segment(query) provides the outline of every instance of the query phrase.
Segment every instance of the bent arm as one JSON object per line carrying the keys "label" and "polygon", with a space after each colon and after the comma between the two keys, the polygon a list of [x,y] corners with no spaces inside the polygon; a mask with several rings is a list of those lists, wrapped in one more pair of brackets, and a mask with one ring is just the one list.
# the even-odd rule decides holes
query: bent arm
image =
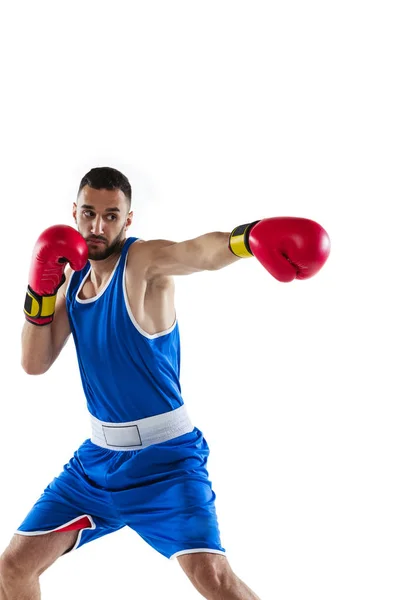
{"label": "bent arm", "polygon": [[66,306],[65,292],[69,277],[67,277],[65,282],[60,288],[57,293],[54,318],[52,322],[48,325],[38,326],[26,321],[23,327],[21,340],[22,348],[21,364],[26,373],[36,375],[45,373],[55,361],[65,344],[71,332],[69,322]]}
{"label": "bent arm", "polygon": [[229,241],[230,233],[218,232],[211,232],[187,241],[176,243],[157,240],[143,243],[148,246],[148,279],[151,279],[162,276],[184,275],[207,270],[217,270],[227,266],[239,260],[239,258],[232,253],[229,247]]}

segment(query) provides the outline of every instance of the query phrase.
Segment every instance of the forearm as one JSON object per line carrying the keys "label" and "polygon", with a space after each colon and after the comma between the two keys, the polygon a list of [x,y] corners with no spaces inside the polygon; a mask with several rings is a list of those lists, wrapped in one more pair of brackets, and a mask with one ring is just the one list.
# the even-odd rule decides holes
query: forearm
{"label": "forearm", "polygon": [[240,258],[234,255],[229,248],[229,241],[230,233],[218,232],[211,232],[194,239],[193,251],[190,258],[193,262],[197,262],[200,270],[218,270],[240,260]]}
{"label": "forearm", "polygon": [[50,367],[53,361],[53,345],[51,328],[52,324],[41,326],[37,326],[26,321],[23,327],[21,343],[22,343],[22,350],[21,363],[24,370],[29,374],[42,374]]}

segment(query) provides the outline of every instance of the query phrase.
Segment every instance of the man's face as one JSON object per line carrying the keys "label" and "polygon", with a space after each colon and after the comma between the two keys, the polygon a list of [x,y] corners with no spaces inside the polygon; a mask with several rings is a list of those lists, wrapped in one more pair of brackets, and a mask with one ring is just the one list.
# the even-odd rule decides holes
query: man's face
{"label": "man's face", "polygon": [[86,185],[81,191],[73,208],[73,215],[79,231],[88,244],[89,260],[103,260],[115,252],[121,245],[126,236],[126,232],[132,221],[132,212],[128,212],[128,201],[121,190],[97,190]]}

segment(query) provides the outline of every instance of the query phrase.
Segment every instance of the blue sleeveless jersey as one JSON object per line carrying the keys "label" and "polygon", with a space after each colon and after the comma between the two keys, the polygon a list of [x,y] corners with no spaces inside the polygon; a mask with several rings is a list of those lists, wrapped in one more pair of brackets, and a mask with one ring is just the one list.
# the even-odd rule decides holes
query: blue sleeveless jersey
{"label": "blue sleeveless jersey", "polygon": [[180,341],[177,321],[168,330],[152,335],[145,333],[136,322],[130,310],[125,287],[125,269],[128,247],[139,238],[127,238],[118,261],[106,285],[97,296],[84,300],[78,298],[79,293],[90,273],[90,261],[82,270],[71,275],[66,297],[68,315],[76,349],[81,378],[89,412],[99,420],[113,423],[134,421],[176,409],[183,404],[180,383]]}

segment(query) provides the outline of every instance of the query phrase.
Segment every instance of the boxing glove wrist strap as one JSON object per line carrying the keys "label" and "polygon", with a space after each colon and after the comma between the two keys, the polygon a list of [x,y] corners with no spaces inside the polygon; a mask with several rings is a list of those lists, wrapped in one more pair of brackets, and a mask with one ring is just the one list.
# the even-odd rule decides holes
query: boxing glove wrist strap
{"label": "boxing glove wrist strap", "polygon": [[32,289],[29,285],[26,293],[24,309],[25,316],[28,321],[34,324],[40,325],[44,325],[52,322],[55,309],[56,298],[57,294],[47,295],[41,296],[32,290]]}
{"label": "boxing glove wrist strap", "polygon": [[253,255],[249,245],[249,233],[253,226],[259,222],[258,220],[251,223],[238,226],[234,228],[230,235],[229,242],[229,247],[233,254],[241,258],[252,257]]}

